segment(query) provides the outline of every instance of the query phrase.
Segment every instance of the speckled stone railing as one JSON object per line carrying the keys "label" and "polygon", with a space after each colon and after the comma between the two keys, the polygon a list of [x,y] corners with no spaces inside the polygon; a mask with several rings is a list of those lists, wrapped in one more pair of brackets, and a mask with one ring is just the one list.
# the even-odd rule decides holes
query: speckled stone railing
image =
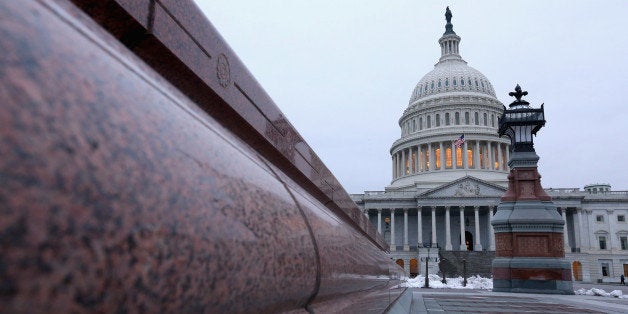
{"label": "speckled stone railing", "polygon": [[216,313],[308,311],[313,312],[360,312],[366,308],[383,310],[402,292],[391,288],[403,273],[386,255],[386,245],[326,167],[311,150],[194,4],[189,1],[120,0],[114,1],[0,0],[0,265],[0,313],[143,312]]}

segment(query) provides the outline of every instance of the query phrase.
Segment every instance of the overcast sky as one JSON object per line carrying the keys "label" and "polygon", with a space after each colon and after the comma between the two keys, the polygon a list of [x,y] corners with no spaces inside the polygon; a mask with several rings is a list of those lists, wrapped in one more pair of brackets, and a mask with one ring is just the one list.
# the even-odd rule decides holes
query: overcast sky
{"label": "overcast sky", "polygon": [[544,188],[579,187],[592,183],[611,183],[613,190],[628,190],[628,147],[623,138],[628,134],[628,1],[426,1],[315,0],[249,0],[196,0],[209,19],[299,132],[350,193],[384,189],[391,181],[390,146],[400,135],[399,119],[417,82],[432,69],[440,56],[438,41],[445,30],[444,8],[450,5],[454,30],[461,38],[460,53],[470,66],[482,72],[493,84],[499,100],[506,105],[512,101],[508,94],[518,82],[529,94],[526,98],[534,108],[545,102],[547,124],[535,139],[536,150],[540,157],[539,168]]}

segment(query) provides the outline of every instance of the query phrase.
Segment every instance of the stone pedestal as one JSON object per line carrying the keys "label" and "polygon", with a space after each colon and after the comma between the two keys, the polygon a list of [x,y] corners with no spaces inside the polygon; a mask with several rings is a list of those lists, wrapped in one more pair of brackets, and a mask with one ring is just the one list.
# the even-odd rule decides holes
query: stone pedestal
{"label": "stone pedestal", "polygon": [[540,176],[537,170],[538,157],[534,151],[524,151],[522,152],[513,152],[509,164],[511,171],[509,177],[509,188],[502,198],[492,222],[495,233],[496,257],[492,263],[493,275],[493,291],[508,292],[540,293],[559,294],[574,294],[572,283],[570,263],[564,258],[563,241],[563,230],[564,222],[550,198],[543,190],[540,183]]}

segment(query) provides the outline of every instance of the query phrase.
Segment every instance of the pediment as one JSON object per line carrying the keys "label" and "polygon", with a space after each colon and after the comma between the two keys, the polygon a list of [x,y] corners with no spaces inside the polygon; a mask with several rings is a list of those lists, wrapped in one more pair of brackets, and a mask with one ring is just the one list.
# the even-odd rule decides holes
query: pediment
{"label": "pediment", "polygon": [[464,198],[487,197],[502,197],[506,191],[506,189],[500,186],[469,176],[464,177],[425,192],[418,196],[422,198]]}

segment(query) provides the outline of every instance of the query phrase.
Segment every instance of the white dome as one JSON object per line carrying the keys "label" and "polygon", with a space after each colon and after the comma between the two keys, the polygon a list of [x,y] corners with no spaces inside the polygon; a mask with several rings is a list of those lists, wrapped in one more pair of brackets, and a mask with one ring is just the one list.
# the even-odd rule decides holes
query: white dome
{"label": "white dome", "polygon": [[438,62],[433,70],[427,73],[419,82],[416,86],[410,98],[409,104],[412,104],[419,100],[430,98],[434,96],[443,96],[443,94],[448,94],[463,93],[467,94],[472,93],[478,93],[495,97],[495,93],[492,85],[486,77],[479,71],[467,65],[466,61],[459,59],[451,59]]}

